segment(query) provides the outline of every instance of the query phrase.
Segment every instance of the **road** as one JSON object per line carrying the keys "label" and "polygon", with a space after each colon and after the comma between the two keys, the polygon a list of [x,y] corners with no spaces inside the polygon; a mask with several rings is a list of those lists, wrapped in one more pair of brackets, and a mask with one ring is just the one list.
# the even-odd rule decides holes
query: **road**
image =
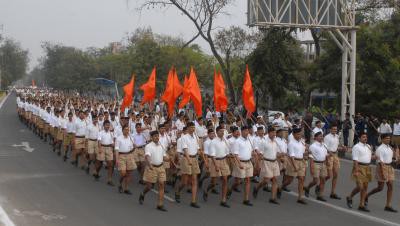
{"label": "road", "polygon": [[[189,208],[189,194],[183,195],[181,204],[166,200],[165,205],[169,211],[165,213],[155,210],[156,194],[149,192],[143,206],[138,204],[138,199],[142,186],[135,181],[131,186],[132,196],[118,193],[116,188],[109,187],[105,184],[104,177],[98,183],[84,172],[63,161],[51,150],[50,146],[39,139],[18,120],[15,109],[15,95],[11,94],[0,110],[0,225],[11,226],[48,226],[52,225],[63,226],[107,226],[111,225],[118,226],[132,225],[149,226],[153,225],[174,226],[185,225],[230,226],[235,225],[244,226],[285,225],[293,224],[300,225],[362,225],[366,226],[387,225],[400,225],[400,213],[390,213],[383,211],[385,195],[382,193],[370,198],[369,207],[372,212],[368,214],[346,208],[344,200],[337,201],[328,199],[328,203],[316,202],[313,191],[306,207],[296,203],[296,198],[294,194],[284,193],[279,206],[268,204],[269,193],[261,192],[254,202],[254,208],[241,205],[242,194],[234,193],[229,203],[232,207],[228,209],[219,206],[219,196],[211,195],[208,202],[199,201],[200,209]],[[351,162],[342,160],[342,165],[338,190],[338,194],[344,198],[354,186],[350,179]],[[399,209],[398,179],[395,183],[394,207]],[[18,146],[22,142],[28,142],[33,151],[29,152]],[[357,207],[358,197],[353,201]],[[399,179],[399,172],[395,174]],[[172,198],[172,191],[168,195]],[[294,190],[294,186],[289,187]]]}

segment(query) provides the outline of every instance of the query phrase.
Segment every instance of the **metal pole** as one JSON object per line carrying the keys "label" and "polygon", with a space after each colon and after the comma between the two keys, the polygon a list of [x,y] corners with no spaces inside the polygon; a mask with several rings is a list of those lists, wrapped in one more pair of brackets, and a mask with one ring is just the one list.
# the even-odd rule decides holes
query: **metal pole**
{"label": "metal pole", "polygon": [[[347,111],[348,107],[347,98],[348,98],[347,91],[348,71],[348,48],[346,45],[342,45],[342,83],[341,106],[341,120],[344,121],[345,119],[345,115]],[[345,37],[349,36],[346,33]]]}
{"label": "metal pole", "polygon": [[[351,116],[355,115],[355,93],[356,73],[356,30],[354,29],[350,31],[351,35],[351,40],[352,50],[350,54],[350,103],[349,101],[350,107],[350,112]],[[349,138],[350,140],[348,144],[353,145],[352,140],[353,142],[354,135],[354,131],[355,127],[353,117],[351,117],[352,127],[353,127],[349,134]]]}
{"label": "metal pole", "polygon": [[117,84],[117,82],[114,82],[116,92],[117,96],[117,100],[118,102],[120,98],[119,95]]}

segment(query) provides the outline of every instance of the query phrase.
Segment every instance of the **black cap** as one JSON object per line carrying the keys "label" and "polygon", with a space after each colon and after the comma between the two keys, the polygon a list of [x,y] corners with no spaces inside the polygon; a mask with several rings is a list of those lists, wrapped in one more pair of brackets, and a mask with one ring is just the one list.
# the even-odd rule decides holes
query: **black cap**
{"label": "black cap", "polygon": [[301,128],[294,128],[292,132],[294,133],[292,134],[299,133],[302,131]]}
{"label": "black cap", "polygon": [[158,135],[160,133],[157,131],[151,131],[150,134],[150,136]]}

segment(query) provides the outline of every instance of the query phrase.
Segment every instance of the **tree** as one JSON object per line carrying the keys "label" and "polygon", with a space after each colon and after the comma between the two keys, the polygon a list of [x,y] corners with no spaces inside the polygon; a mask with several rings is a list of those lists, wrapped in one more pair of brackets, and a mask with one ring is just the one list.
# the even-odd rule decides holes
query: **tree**
{"label": "tree", "polygon": [[214,37],[212,33],[216,28],[215,21],[217,17],[225,13],[223,10],[234,0],[164,0],[141,0],[142,2],[139,10],[147,9],[155,7],[160,7],[164,8],[170,6],[172,6],[176,8],[192,22],[197,31],[197,32],[185,45],[185,47],[199,37],[208,43],[209,46],[213,55],[217,60],[224,74],[229,90],[231,99],[235,104],[236,102],[235,94],[230,72],[224,60],[217,50]]}

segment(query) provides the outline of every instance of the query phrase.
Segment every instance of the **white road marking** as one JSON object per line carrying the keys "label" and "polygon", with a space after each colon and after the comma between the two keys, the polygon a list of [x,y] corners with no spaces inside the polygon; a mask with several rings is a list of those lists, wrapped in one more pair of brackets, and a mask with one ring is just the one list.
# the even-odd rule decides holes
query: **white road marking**
{"label": "white road marking", "polygon": [[67,217],[59,214],[46,214],[42,213],[39,211],[20,211],[17,209],[13,209],[14,215],[21,217],[30,216],[34,217],[37,216],[41,218],[46,221],[57,220],[62,220],[66,218]]}
{"label": "white road marking", "polygon": [[15,224],[11,221],[9,217],[2,207],[0,205],[0,225],[9,226],[15,226]]}
{"label": "white road marking", "polygon": [[28,152],[33,152],[34,150],[34,148],[31,148],[29,144],[29,142],[21,142],[21,144],[14,144],[10,146],[15,147],[23,147],[24,150]]}
{"label": "white road marking", "polygon": [[0,103],[0,109],[1,109],[7,98],[10,96],[11,92],[7,95],[7,97],[6,95]]}
{"label": "white road marking", "polygon": [[[172,198],[164,194],[164,198],[171,202],[175,202],[176,201]],[[158,195],[159,193],[157,190],[153,189],[151,189],[151,191]]]}
{"label": "white road marking", "polygon": [[[342,212],[356,216],[368,220],[385,225],[392,226],[400,226],[400,224],[390,221],[380,218],[376,217],[357,211],[346,208],[341,207],[327,202],[322,202],[315,199],[304,197],[304,199],[324,206],[329,207]],[[298,193],[291,191],[287,193],[291,195],[297,197],[298,195]]]}

